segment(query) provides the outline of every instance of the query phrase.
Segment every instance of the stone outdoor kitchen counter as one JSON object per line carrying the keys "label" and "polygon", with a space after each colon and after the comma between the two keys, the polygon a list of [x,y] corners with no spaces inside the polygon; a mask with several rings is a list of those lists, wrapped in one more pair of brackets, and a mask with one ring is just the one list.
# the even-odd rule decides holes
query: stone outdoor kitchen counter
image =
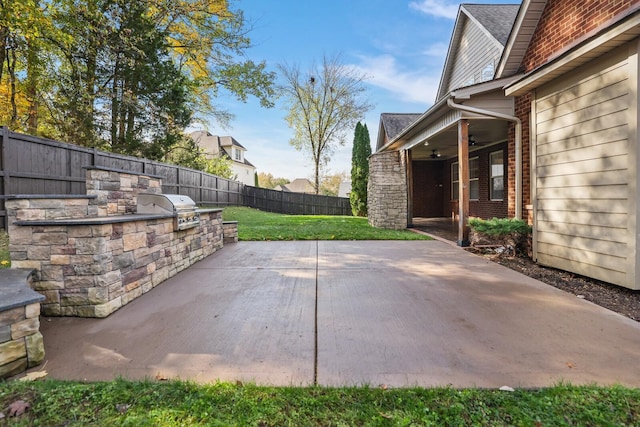
{"label": "stone outdoor kitchen counter", "polygon": [[[174,214],[127,214],[129,215],[112,216],[95,218],[91,217],[83,218],[59,219],[31,220],[18,220],[13,223],[16,225],[24,226],[29,225],[34,226],[39,225],[43,226],[48,225],[52,226],[57,225],[61,226],[68,225],[102,225],[144,220],[155,220],[160,219],[173,218]],[[200,214],[207,213],[213,213],[222,212],[222,208],[208,208],[204,209],[196,209],[195,212]]]}
{"label": "stone outdoor kitchen counter", "polygon": [[43,314],[54,316],[104,317],[147,292],[160,283],[221,248],[223,244],[222,208],[198,209],[200,223],[195,227],[183,230],[174,230],[175,215],[171,213],[137,213],[137,198],[140,193],[161,194],[162,185],[161,178],[152,176],[102,168],[87,168],[86,195],[72,196],[8,196],[6,203],[9,219],[10,247],[12,266],[37,270],[32,288],[46,297],[41,306]]}

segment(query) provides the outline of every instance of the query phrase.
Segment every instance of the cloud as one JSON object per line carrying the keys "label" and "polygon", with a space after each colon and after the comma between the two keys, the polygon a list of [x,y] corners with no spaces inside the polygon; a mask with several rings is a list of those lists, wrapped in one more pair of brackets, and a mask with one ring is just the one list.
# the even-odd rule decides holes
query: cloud
{"label": "cloud", "polygon": [[459,7],[457,3],[453,3],[448,0],[421,0],[419,1],[414,1],[410,2],[409,7],[419,11],[428,15],[450,19],[456,19]]}
{"label": "cloud", "polygon": [[433,43],[426,49],[422,52],[426,55],[435,57],[439,58],[445,58],[447,54],[448,50],[448,44],[442,43]]}
{"label": "cloud", "polygon": [[440,71],[438,68],[436,74],[423,69],[418,69],[410,71],[403,71],[399,69],[396,60],[393,56],[387,54],[378,56],[366,57],[361,57],[361,64],[353,66],[357,71],[364,74],[369,77],[368,83],[372,85],[389,91],[398,96],[404,101],[417,103],[425,105],[430,104],[434,101],[439,83]]}

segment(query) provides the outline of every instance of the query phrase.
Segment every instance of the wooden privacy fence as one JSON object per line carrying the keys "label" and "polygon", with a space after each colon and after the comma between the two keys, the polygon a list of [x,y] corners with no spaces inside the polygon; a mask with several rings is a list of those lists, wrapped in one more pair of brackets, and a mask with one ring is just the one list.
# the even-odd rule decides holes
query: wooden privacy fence
{"label": "wooden privacy fence", "polygon": [[162,176],[164,193],[187,195],[199,204],[222,206],[243,204],[243,184],[199,171],[175,165],[162,163],[140,158],[122,155],[12,132],[5,127],[0,127],[0,225],[7,229],[7,217],[4,205],[4,198],[9,195],[24,194],[85,194],[86,167],[101,167],[136,173]]}
{"label": "wooden privacy fence", "polygon": [[249,207],[271,212],[298,215],[352,215],[350,203],[348,198],[299,193],[281,191],[269,189],[245,186],[244,193],[244,204]]}
{"label": "wooden privacy fence", "polygon": [[[5,127],[0,127],[0,226],[7,228],[7,217],[3,201],[6,196],[20,194],[86,194],[85,181],[86,167],[101,167],[136,173],[162,176],[164,194],[186,194],[199,204],[214,206],[245,205],[268,211],[292,214],[310,214],[351,215],[349,199],[334,197],[282,192],[245,186],[241,183],[180,166],[112,153],[38,137],[11,132]],[[249,196],[251,201],[244,201]]]}

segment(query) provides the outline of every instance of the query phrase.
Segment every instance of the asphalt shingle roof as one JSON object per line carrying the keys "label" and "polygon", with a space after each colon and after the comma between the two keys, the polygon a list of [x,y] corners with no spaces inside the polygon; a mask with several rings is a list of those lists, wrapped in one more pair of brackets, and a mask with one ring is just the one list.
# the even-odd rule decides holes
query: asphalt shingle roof
{"label": "asphalt shingle roof", "polygon": [[422,115],[419,113],[381,113],[381,120],[388,138],[390,140],[397,136],[400,132],[406,128],[418,119]]}
{"label": "asphalt shingle roof", "polygon": [[520,6],[519,4],[498,5],[478,4],[463,4],[464,8],[483,26],[504,46],[507,41],[511,31]]}

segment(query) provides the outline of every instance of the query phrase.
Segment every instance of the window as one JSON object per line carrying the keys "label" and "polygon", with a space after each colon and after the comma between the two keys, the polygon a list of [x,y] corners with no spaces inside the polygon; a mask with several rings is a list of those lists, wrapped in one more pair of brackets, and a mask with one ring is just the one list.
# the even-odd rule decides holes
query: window
{"label": "window", "polygon": [[504,166],[503,151],[498,151],[490,154],[490,200],[503,200],[504,186]]}
{"label": "window", "polygon": [[234,148],[234,157],[236,161],[242,161],[242,153],[240,149]]}
{"label": "window", "polygon": [[[469,188],[470,200],[479,200],[479,162],[478,157],[469,158]],[[452,170],[451,169],[452,183],[452,199],[455,200],[459,199],[459,172],[458,167],[459,163],[457,162],[451,164]]]}
{"label": "window", "polygon": [[451,166],[452,170],[451,169],[452,181],[452,200],[457,200],[459,197],[459,173],[458,162],[454,162]]}
{"label": "window", "polygon": [[492,63],[487,64],[482,70],[481,75],[481,81],[488,81],[493,79],[494,75],[494,64]]}
{"label": "window", "polygon": [[479,161],[478,157],[474,157],[469,159],[469,168],[470,186],[469,190],[470,196],[470,200],[479,200]]}

